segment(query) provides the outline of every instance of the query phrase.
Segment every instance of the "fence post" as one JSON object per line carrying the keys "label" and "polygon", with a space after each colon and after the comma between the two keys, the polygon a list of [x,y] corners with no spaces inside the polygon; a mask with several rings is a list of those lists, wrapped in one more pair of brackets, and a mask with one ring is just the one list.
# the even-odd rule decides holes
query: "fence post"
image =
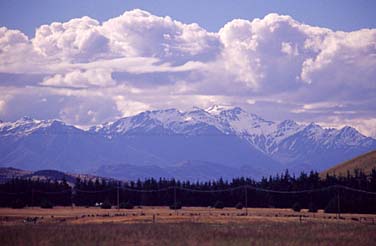
{"label": "fence post", "polygon": [[34,206],[34,190],[32,187],[32,191],[31,204],[32,209]]}
{"label": "fence post", "polygon": [[338,187],[337,188],[337,218],[339,221],[340,217],[340,191]]}
{"label": "fence post", "polygon": [[119,188],[120,184],[120,181],[118,181],[117,190],[117,207],[118,211],[120,208],[119,199],[120,201],[119,196],[119,192],[120,186]]}
{"label": "fence post", "polygon": [[248,204],[247,189],[247,184],[245,187],[245,203],[246,213],[246,217],[248,214]]}
{"label": "fence post", "polygon": [[176,184],[174,187],[174,207],[175,213],[177,216],[177,208],[176,193]]}

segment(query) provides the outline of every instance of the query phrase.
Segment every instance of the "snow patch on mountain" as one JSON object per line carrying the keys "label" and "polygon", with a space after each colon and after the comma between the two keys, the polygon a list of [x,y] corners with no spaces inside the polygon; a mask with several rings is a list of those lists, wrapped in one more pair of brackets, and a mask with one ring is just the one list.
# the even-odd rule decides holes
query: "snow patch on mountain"
{"label": "snow patch on mountain", "polygon": [[65,170],[85,170],[89,167],[103,165],[121,165],[125,163],[136,166],[140,165],[165,167],[183,160],[193,159],[204,162],[219,163],[232,167],[246,166],[253,169],[252,173],[267,174],[273,170],[286,169],[296,170],[323,169],[376,148],[376,140],[361,134],[351,126],[340,129],[324,128],[314,123],[305,125],[289,120],[278,122],[268,121],[257,115],[248,112],[238,107],[216,105],[207,109],[194,108],[186,111],[170,109],[148,111],[92,127],[88,130],[83,130],[56,120],[37,120],[26,116],[14,122],[0,122],[0,163],[6,163],[21,167],[26,164],[28,168],[46,168],[51,166]]}
{"label": "snow patch on mountain", "polygon": [[206,109],[204,110],[212,115],[218,115],[223,111],[233,109],[234,107],[230,105],[214,105]]}
{"label": "snow patch on mountain", "polygon": [[[255,148],[267,154],[272,154],[279,151],[281,143],[295,135],[299,135],[312,141],[326,146],[345,145],[363,145],[366,137],[361,134],[353,128],[347,127],[340,130],[330,128],[326,129],[314,123],[306,125],[298,123],[292,120],[287,120],[280,122],[275,122],[266,120],[255,114],[250,113],[240,108],[227,105],[215,105],[204,110],[196,107],[189,111],[184,112],[176,109],[171,109],[148,111],[132,116],[123,118],[116,121],[97,126],[91,128],[90,131],[104,134],[111,138],[115,135],[122,135],[137,131],[146,134],[153,132],[164,133],[188,135],[201,135],[219,134],[234,135],[245,140]],[[288,142],[291,144],[290,149],[295,147],[296,141],[292,140]]]}
{"label": "snow patch on mountain", "polygon": [[0,135],[3,136],[9,136],[13,135],[18,136],[22,136],[31,134],[39,130],[53,127],[55,128],[59,128],[59,126],[66,126],[70,128],[75,128],[72,126],[67,126],[64,122],[57,120],[37,120],[27,116],[25,116],[20,119],[14,122],[1,122],[0,125]]}

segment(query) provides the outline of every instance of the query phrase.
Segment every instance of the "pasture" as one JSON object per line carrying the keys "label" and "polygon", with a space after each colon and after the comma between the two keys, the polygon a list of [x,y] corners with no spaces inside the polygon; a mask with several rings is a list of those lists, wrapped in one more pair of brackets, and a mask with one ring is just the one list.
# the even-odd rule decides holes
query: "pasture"
{"label": "pasture", "polygon": [[358,245],[376,245],[376,215],[343,214],[339,217],[335,214],[326,214],[321,211],[317,213],[309,213],[308,211],[294,212],[289,209],[249,208],[247,216],[244,209],[240,210],[232,208],[219,209],[209,208],[185,208],[175,211],[165,207],[144,207],[127,210],[74,207],[58,207],[51,209],[31,208],[19,209],[0,208],[0,245]]}

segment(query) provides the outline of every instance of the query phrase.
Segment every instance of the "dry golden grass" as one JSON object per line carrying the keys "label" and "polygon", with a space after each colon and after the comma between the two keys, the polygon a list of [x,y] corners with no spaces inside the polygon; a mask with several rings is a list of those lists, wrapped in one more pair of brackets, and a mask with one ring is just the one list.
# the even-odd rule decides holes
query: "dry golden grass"
{"label": "dry golden grass", "polygon": [[338,220],[335,214],[327,214],[320,210],[318,213],[309,213],[306,209],[299,212],[294,212],[290,209],[258,208],[248,208],[248,215],[245,216],[246,209],[239,210],[234,208],[214,209],[215,208],[194,207],[184,207],[183,209],[175,211],[165,207],[142,207],[129,210],[125,209],[110,209],[75,207],[56,207],[52,209],[35,208],[22,209],[0,208],[0,225],[6,225],[25,224],[24,220],[29,217],[38,217],[37,224],[44,224],[58,223],[75,224],[110,223],[176,223],[183,222],[206,223],[236,223],[259,222],[271,221],[283,223],[288,222],[295,222],[324,221],[327,223],[357,223],[362,222],[370,224],[376,223],[376,215],[358,214],[341,214],[341,218]]}
{"label": "dry golden grass", "polygon": [[357,170],[361,170],[366,174],[370,174],[372,170],[372,169],[376,168],[376,150],[375,150],[359,156],[345,162],[339,164],[335,166],[320,173],[321,178],[325,178],[327,174],[333,175],[334,174],[341,176],[345,176],[347,175],[347,171],[350,171],[350,174],[354,174],[354,170],[359,169]]}
{"label": "dry golden grass", "polygon": [[105,245],[256,245],[328,245],[337,245],[346,246],[355,245],[359,246],[368,245],[375,245],[376,241],[375,226],[360,224],[343,224],[312,222],[306,223],[287,222],[282,224],[278,222],[268,221],[266,222],[228,223],[227,224],[193,223],[188,222],[156,224],[145,223],[127,224],[116,223],[94,224],[46,224],[26,225],[0,226],[0,245],[7,245]]}
{"label": "dry golden grass", "polygon": [[[304,211],[299,213],[286,209],[249,208],[247,217],[241,214],[246,211],[232,208],[219,209],[205,208],[184,208],[176,212],[165,207],[144,207],[131,210],[115,209],[106,210],[98,208],[69,208],[57,207],[53,209],[30,208],[24,209],[0,209],[0,245],[358,245],[376,245],[376,225],[372,225],[376,219],[376,215],[367,215],[349,214],[341,215],[341,219],[335,219],[335,214],[325,214],[321,211],[315,214]],[[37,223],[23,221],[28,217],[38,217]]]}

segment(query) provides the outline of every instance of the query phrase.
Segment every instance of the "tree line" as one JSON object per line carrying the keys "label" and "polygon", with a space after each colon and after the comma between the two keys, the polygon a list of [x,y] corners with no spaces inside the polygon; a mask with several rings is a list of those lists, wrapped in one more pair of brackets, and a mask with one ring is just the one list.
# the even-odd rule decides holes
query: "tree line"
{"label": "tree line", "polygon": [[62,181],[21,179],[16,178],[0,185],[0,207],[43,206],[47,207],[58,206],[93,206],[98,203],[104,203],[117,206],[118,202],[130,204],[137,206],[178,206],[196,206],[205,207],[219,205],[226,207],[259,207],[290,208],[295,207],[308,208],[313,211],[319,209],[323,209],[327,212],[337,212],[339,208],[342,213],[350,212],[355,213],[376,213],[376,194],[371,192],[376,192],[376,168],[368,175],[359,170],[345,176],[328,175],[324,178],[320,178],[318,172],[302,173],[298,176],[291,175],[287,170],[283,173],[257,180],[242,177],[233,179],[229,181],[221,179],[202,182],[181,181],[173,179],[149,179],[133,181],[118,181],[102,179],[90,180],[77,178],[73,187],[68,184],[64,178]]}

